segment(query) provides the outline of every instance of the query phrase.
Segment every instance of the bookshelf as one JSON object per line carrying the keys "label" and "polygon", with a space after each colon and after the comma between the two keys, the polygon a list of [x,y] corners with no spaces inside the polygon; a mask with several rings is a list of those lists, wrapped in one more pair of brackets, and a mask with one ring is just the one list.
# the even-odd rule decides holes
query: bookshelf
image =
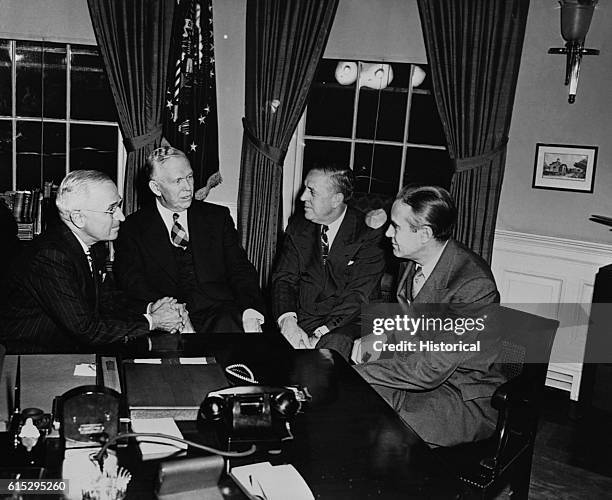
{"label": "bookshelf", "polygon": [[53,205],[55,196],[58,186],[46,181],[42,189],[7,191],[0,194],[0,199],[8,208],[12,212],[17,224],[18,234],[19,241],[27,241],[31,240],[42,232],[46,223],[48,208]]}

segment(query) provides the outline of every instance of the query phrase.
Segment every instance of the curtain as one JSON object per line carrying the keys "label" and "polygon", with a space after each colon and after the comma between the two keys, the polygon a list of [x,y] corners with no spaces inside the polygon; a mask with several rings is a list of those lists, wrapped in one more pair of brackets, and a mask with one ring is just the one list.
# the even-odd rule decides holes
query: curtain
{"label": "curtain", "polygon": [[455,172],[450,191],[458,205],[459,215],[455,236],[490,263],[498,207],[505,165],[506,149],[529,4],[529,0],[418,0],[418,4],[435,99],[446,137],[449,153],[455,164]]}
{"label": "curtain", "polygon": [[267,285],[276,249],[281,216],[282,166],[291,137],[304,110],[308,93],[319,61],[323,53],[339,0],[247,0],[245,112],[238,201],[238,228],[248,257],[258,270],[262,287]]}
{"label": "curtain", "polygon": [[[194,172],[194,181],[196,189],[202,188],[213,174],[219,171],[218,146],[218,132],[215,73],[212,0],[182,0],[175,9],[173,30],[167,78],[163,135],[171,144],[185,152],[189,159]],[[211,182],[220,178],[214,177]]]}
{"label": "curtain", "polygon": [[139,204],[139,197],[148,192],[144,180],[139,175],[148,155],[161,142],[166,78],[166,74],[175,0],[87,0],[93,27],[100,50],[119,117],[119,124],[128,154],[125,171],[124,196],[124,210],[128,214],[136,210]]}

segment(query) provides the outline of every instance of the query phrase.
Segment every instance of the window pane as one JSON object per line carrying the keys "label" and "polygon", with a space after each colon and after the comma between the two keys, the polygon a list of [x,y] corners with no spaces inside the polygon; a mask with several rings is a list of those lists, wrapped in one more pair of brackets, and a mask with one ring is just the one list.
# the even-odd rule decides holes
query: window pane
{"label": "window pane", "polygon": [[96,49],[80,46],[72,47],[71,66],[71,118],[78,119],[95,120],[117,122],[115,106],[110,89],[103,67],[101,58]]}
{"label": "window pane", "polygon": [[308,102],[308,109],[306,121],[306,135],[328,136],[350,138],[352,134],[352,126],[355,90],[355,83],[344,86],[337,82],[334,75],[338,61],[334,60],[324,60],[319,64]]}
{"label": "window pane", "polygon": [[421,148],[408,148],[407,151],[405,172],[403,185],[414,183],[432,185],[437,185],[449,189],[453,171],[451,160],[446,150],[429,149]]}
{"label": "window pane", "polygon": [[0,120],[0,192],[12,189],[12,124],[10,121]]}
{"label": "window pane", "polygon": [[43,85],[44,107],[43,116],[46,118],[66,118],[66,45],[48,44],[44,46],[42,58],[43,68]]}
{"label": "window pane", "polygon": [[372,139],[392,141],[403,141],[408,93],[408,83],[410,64],[391,64],[391,71],[386,73],[387,77],[393,76],[389,85],[381,91],[362,86],[360,93],[356,137],[363,139]]}
{"label": "window pane", "polygon": [[317,140],[306,140],[305,145],[303,161],[303,177],[304,179],[310,169],[317,166],[324,166],[335,165],[345,167],[349,166],[350,158],[350,143],[346,142],[321,141]]}
{"label": "window pane", "polygon": [[71,124],[70,133],[70,170],[92,169],[102,171],[106,173],[116,182],[117,170],[117,127],[113,126],[79,125],[75,124]]}
{"label": "window pane", "polygon": [[361,192],[369,192],[394,195],[398,192],[402,150],[401,146],[391,146],[376,144],[356,144],[355,150],[354,167],[353,169],[356,177],[356,191]]}
{"label": "window pane", "polygon": [[42,45],[37,43],[16,41],[16,62],[17,96],[16,111],[18,116],[31,117],[42,117]]}
{"label": "window pane", "polygon": [[408,142],[419,144],[446,145],[443,131],[433,96],[426,94],[413,94],[410,116],[409,132],[408,137]]}
{"label": "window pane", "polygon": [[56,184],[59,184],[65,175],[66,148],[65,139],[66,128],[65,124],[51,123],[45,123],[43,129],[43,181],[52,181]]}
{"label": "window pane", "polygon": [[41,122],[17,122],[17,188],[20,190],[37,188],[41,186]]}
{"label": "window pane", "polygon": [[0,40],[0,115],[11,116],[12,112],[11,76],[10,42],[6,40]]}

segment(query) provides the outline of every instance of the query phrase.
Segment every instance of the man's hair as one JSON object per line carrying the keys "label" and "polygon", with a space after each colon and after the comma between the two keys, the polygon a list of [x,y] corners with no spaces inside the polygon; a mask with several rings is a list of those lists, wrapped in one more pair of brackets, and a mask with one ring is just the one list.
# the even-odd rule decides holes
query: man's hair
{"label": "man's hair", "polygon": [[76,170],[69,173],[62,181],[58,189],[56,199],[56,205],[61,216],[66,218],[71,211],[79,209],[82,202],[89,195],[90,189],[105,182],[113,182],[111,178],[106,174],[100,171],[94,170]]}
{"label": "man's hair", "polygon": [[448,191],[438,186],[405,186],[398,194],[396,199],[411,207],[414,215],[414,221],[407,221],[417,227],[426,225],[430,226],[434,238],[439,241],[445,241],[450,238],[457,219],[457,210],[454,202]]}
{"label": "man's hair", "polygon": [[162,146],[155,149],[148,155],[145,166],[145,174],[147,180],[152,180],[153,178],[156,167],[161,167],[169,158],[183,158],[188,162],[190,162],[183,151],[170,146]]}
{"label": "man's hair", "polygon": [[327,165],[325,166],[314,166],[311,170],[320,172],[324,174],[328,177],[332,187],[336,193],[341,193],[344,197],[344,202],[346,202],[352,198],[354,187],[355,179],[353,171],[347,167],[342,167],[334,165]]}

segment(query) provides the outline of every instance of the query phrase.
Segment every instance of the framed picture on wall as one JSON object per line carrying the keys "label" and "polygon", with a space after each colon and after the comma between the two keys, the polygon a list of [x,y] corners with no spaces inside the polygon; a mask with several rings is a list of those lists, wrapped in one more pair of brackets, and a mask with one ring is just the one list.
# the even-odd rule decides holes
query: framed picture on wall
{"label": "framed picture on wall", "polygon": [[536,148],[533,181],[533,188],[592,193],[595,173],[598,146],[581,146],[537,143]]}

